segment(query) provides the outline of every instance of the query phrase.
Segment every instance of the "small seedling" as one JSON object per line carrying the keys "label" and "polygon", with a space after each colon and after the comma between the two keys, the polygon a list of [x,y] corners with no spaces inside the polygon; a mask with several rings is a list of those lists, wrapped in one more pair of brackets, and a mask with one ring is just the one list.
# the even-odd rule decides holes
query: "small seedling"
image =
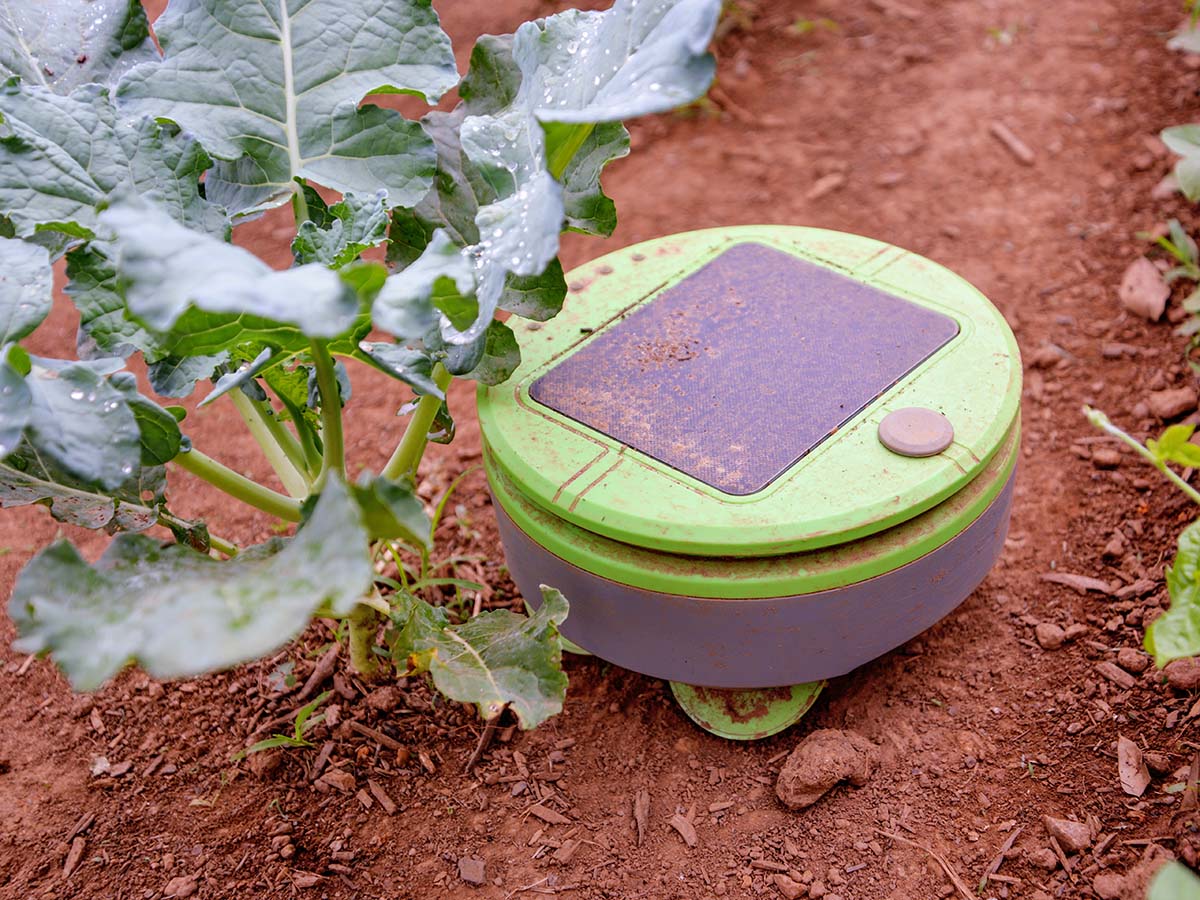
{"label": "small seedling", "polygon": [[[1171,602],[1169,609],[1146,628],[1144,644],[1160,668],[1175,659],[1200,655],[1200,519],[1190,525],[1179,535],[1176,558],[1166,573],[1166,582]],[[1157,440],[1149,438],[1144,445],[1111,422],[1103,413],[1085,406],[1084,414],[1095,427],[1119,439],[1157,469],[1177,488],[1200,507],[1200,493],[1170,468],[1170,464],[1191,468],[1200,468],[1200,446],[1190,442],[1196,427],[1192,425],[1171,425]]]}
{"label": "small seedling", "polygon": [[314,715],[315,710],[331,695],[329,690],[318,695],[315,699],[298,710],[294,721],[292,734],[288,735],[277,733],[268,738],[257,742],[233,755],[232,760],[236,762],[242,760],[248,755],[275,748],[305,748],[315,746],[306,737],[307,733],[325,719],[325,713]]}

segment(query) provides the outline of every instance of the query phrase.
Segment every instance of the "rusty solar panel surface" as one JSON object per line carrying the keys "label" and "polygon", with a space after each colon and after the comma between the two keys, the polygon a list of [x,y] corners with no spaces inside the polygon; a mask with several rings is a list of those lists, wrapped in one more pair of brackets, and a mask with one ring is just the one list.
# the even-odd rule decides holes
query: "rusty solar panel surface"
{"label": "rusty solar panel surface", "polygon": [[609,328],[598,333],[530,386],[533,400],[725,493],[744,497],[762,490],[956,335],[959,327],[952,318],[761,243],[737,244]]}

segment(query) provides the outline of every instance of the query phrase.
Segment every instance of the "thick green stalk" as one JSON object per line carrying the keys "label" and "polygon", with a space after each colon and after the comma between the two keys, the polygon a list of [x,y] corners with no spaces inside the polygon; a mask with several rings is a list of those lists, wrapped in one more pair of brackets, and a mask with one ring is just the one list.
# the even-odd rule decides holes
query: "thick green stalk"
{"label": "thick green stalk", "polygon": [[[433,395],[425,395],[419,400],[399,443],[385,467],[382,474],[390,480],[396,480],[407,474],[415,474],[428,441],[428,434],[442,401]],[[448,389],[453,377],[439,362],[433,369],[433,378],[438,387],[444,392]]]}
{"label": "thick green stalk", "polygon": [[287,521],[299,522],[301,518],[301,506],[298,501],[258,484],[197,450],[193,449],[176,455],[173,462],[228,494],[253,506]]}
{"label": "thick green stalk", "polygon": [[237,388],[228,393],[246,423],[248,428],[287,491],[291,496],[303,499],[309,493],[310,483],[303,471],[303,455],[298,443],[292,437],[296,456],[286,446],[279,431],[291,438],[290,432],[274,419],[273,415]]}
{"label": "thick green stalk", "polygon": [[324,456],[322,468],[314,486],[314,490],[320,490],[326,482],[329,472],[333,471],[344,477],[345,465],[341,399],[332,357],[321,342],[312,341],[311,348],[321,402],[322,436],[324,447]]}
{"label": "thick green stalk", "polygon": [[1086,405],[1083,410],[1085,415],[1093,425],[1109,434],[1118,438],[1161,472],[1170,481],[1190,498],[1194,502],[1200,505],[1200,493],[1167,466],[1166,462],[1158,458],[1144,445],[1112,423],[1105,414]]}
{"label": "thick green stalk", "polygon": [[209,543],[211,548],[230,557],[236,556],[240,550],[235,544],[210,533],[209,536]]}
{"label": "thick green stalk", "polygon": [[354,607],[349,617],[349,645],[351,665],[357,673],[366,678],[374,677],[380,669],[374,650],[374,645],[378,622],[378,613],[371,607],[361,603]]}

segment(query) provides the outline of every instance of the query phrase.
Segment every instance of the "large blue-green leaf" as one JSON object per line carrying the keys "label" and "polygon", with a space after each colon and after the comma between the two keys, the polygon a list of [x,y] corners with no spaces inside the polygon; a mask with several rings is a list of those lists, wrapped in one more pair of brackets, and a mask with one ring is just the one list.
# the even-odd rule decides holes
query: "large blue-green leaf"
{"label": "large blue-green leaf", "polygon": [[31,417],[31,395],[23,377],[6,361],[0,363],[0,460],[4,459],[17,448]]}
{"label": "large blue-green leaf", "polygon": [[356,485],[350,486],[351,496],[359,507],[365,529],[372,540],[401,540],[413,546],[429,549],[431,542],[431,522],[410,480],[396,481],[364,473]]}
{"label": "large blue-green leaf", "polygon": [[172,121],[198,136],[211,154],[232,164],[219,166],[207,180],[209,196],[232,211],[245,210],[276,202],[295,189],[295,178],[309,179],[342,192],[372,193],[383,186],[390,205],[412,205],[427,191],[433,172],[433,146],[418,126],[391,110],[358,104],[371,92],[412,93],[434,101],[459,80],[450,44],[428,0],[281,0],[269,3],[246,3],[241,0],[174,0],[155,26],[164,51],[163,62],[134,68],[121,82],[117,93],[123,108]]}
{"label": "large blue-green leaf", "polygon": [[48,253],[44,248],[11,238],[0,238],[0,347],[22,339],[33,331],[45,318],[51,309],[53,280]]}
{"label": "large blue-green leaf", "polygon": [[134,65],[157,58],[145,14],[138,0],[0,0],[0,76],[17,76],[28,83],[42,86],[64,94],[83,84],[92,82],[109,83]]}
{"label": "large blue-green leaf", "polygon": [[373,321],[379,327],[388,331],[402,341],[421,340],[437,323],[434,302],[435,297],[470,296],[474,287],[474,269],[471,261],[461,248],[442,230],[436,231],[419,259],[400,272],[389,276],[376,298],[372,310]]}
{"label": "large blue-green leaf", "polygon": [[95,689],[131,661],[139,662],[153,677],[164,678],[190,676],[265,656],[301,632],[318,606],[328,603],[334,611],[347,614],[370,587],[374,575],[359,512],[339,479],[331,479],[299,533],[292,540],[273,540],[222,562],[177,543],[166,547],[142,535],[119,535],[95,566],[89,565],[68,542],[59,542],[39,553],[19,576],[8,610],[21,635],[17,644],[26,652],[50,652],[78,690]]}
{"label": "large blue-green leaf", "polygon": [[142,531],[156,523],[166,486],[165,471],[161,466],[140,467],[116,490],[107,490],[79,479],[64,471],[45,455],[24,442],[0,464],[0,507],[6,508],[39,503],[47,506],[55,519],[69,524],[92,529],[104,528],[111,531]]}
{"label": "large blue-green leaf", "polygon": [[152,387],[156,393],[163,397],[178,398],[189,396],[193,391],[197,381],[208,378],[229,358],[226,352],[222,351],[213,355],[179,356],[168,356],[148,366],[148,377]]}
{"label": "large blue-green leaf", "polygon": [[137,422],[122,393],[86,363],[72,363],[58,367],[36,359],[25,381],[30,393],[30,414],[26,435],[32,449],[50,460],[53,465],[83,482],[113,491],[126,483],[141,465],[141,439]]}
{"label": "large blue-green leaf", "polygon": [[157,331],[170,331],[189,307],[216,314],[249,315],[292,326],[311,338],[334,338],[351,328],[358,314],[359,305],[356,293],[334,272],[322,265],[311,264],[284,271],[273,270],[251,253],[219,239],[187,229],[159,209],[140,204],[118,203],[100,215],[102,223],[113,232],[118,255],[118,268],[129,310]]}
{"label": "large blue-green leaf", "polygon": [[539,121],[571,123],[611,122],[669,110],[695,99],[706,91],[715,73],[715,60],[707,52],[720,10],[720,0],[618,0],[608,12],[568,10],[551,17],[522,25],[515,34],[512,53],[522,74],[521,94]]}
{"label": "large blue-green leaf", "polygon": [[430,394],[444,400],[445,395],[433,379],[432,372],[434,361],[427,350],[409,347],[394,343],[364,341],[360,345],[360,350],[365,361],[389,375],[408,384],[418,394]]}
{"label": "large blue-green leaf", "polygon": [[541,607],[528,618],[504,609],[485,612],[459,625],[451,624],[445,610],[428,604],[403,592],[394,597],[392,653],[399,663],[407,659],[412,670],[429,671],[439,691],[454,700],[475,705],[481,717],[489,720],[507,706],[514,711],[522,728],[530,729],[561,711],[568,679],[561,669],[561,639],[557,628],[568,615],[568,603],[559,591],[543,586]]}
{"label": "large blue-green leaf", "polygon": [[221,235],[228,227],[223,211],[199,196],[199,179],[212,162],[195,141],[173,133],[149,119],[131,122],[119,118],[104,87],[87,84],[65,97],[44,88],[21,85],[13,80],[0,88],[0,212],[12,221],[17,237],[38,236],[59,250],[69,240],[92,237],[97,224],[97,207],[118,190],[147,198],[177,221],[195,229]]}

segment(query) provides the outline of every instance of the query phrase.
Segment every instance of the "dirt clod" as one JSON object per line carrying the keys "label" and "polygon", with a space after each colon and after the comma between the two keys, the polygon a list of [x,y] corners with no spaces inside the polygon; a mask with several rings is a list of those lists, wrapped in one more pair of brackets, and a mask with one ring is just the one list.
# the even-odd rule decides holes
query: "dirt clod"
{"label": "dirt clod", "polygon": [[1177,690],[1188,691],[1200,688],[1200,658],[1193,657],[1171,661],[1164,670],[1169,686]]}
{"label": "dirt clod", "polygon": [[252,773],[259,779],[267,779],[281,768],[284,761],[284,753],[279,750],[265,750],[253,753],[247,757],[247,763]]}
{"label": "dirt clod", "polygon": [[1059,864],[1058,858],[1052,849],[1045,847],[1040,847],[1028,851],[1027,856],[1028,861],[1033,865],[1037,867],[1051,872],[1058,868]]}
{"label": "dirt clod", "polygon": [[1196,409],[1197,403],[1197,391],[1189,386],[1150,392],[1147,399],[1151,412],[1160,419],[1167,420],[1176,418]]}
{"label": "dirt clod", "polygon": [[794,880],[786,874],[778,873],[773,876],[773,882],[780,893],[787,900],[797,900],[802,897],[807,893],[807,889],[804,884]]}
{"label": "dirt clod", "polygon": [[867,739],[856,732],[822,729],[811,733],[792,751],[779,774],[776,784],[776,793],[780,800],[791,809],[802,809],[813,804],[823,795],[841,781],[848,781],[855,786],[862,786],[868,781],[873,770],[875,746]]}
{"label": "dirt clod", "polygon": [[1037,642],[1043,649],[1052,650],[1060,648],[1065,640],[1065,633],[1063,628],[1055,624],[1042,622],[1035,627],[1035,635]]}
{"label": "dirt clod", "polygon": [[1086,824],[1070,820],[1048,816],[1043,816],[1043,824],[1048,834],[1057,840],[1064,850],[1078,852],[1085,850],[1091,845],[1091,833],[1089,828]]}
{"label": "dirt clod", "polygon": [[198,889],[198,882],[195,876],[187,875],[189,876],[179,876],[171,879],[163,889],[163,895],[167,898],[179,898],[179,900],[192,896]]}
{"label": "dirt clod", "polygon": [[1119,900],[1124,887],[1124,876],[1111,872],[1102,872],[1093,879],[1093,889],[1101,900]]}
{"label": "dirt clod", "polygon": [[1118,652],[1117,659],[1118,665],[1125,670],[1135,674],[1139,674],[1147,669],[1150,661],[1148,655],[1133,648],[1125,647]]}
{"label": "dirt clod", "polygon": [[1109,448],[1098,448],[1092,452],[1091,460],[1094,467],[1103,470],[1110,470],[1118,468],[1121,463],[1121,455],[1117,450]]}
{"label": "dirt clod", "polygon": [[1162,274],[1147,257],[1140,257],[1127,267],[1123,275],[1118,292],[1121,304],[1132,313],[1155,322],[1161,317],[1170,294],[1170,288],[1165,282]]}

